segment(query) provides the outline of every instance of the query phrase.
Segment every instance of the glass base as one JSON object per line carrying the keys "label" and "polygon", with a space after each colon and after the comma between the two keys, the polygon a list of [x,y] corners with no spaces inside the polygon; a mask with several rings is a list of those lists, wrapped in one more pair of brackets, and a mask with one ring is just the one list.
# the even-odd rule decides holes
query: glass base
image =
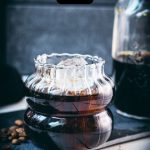
{"label": "glass base", "polygon": [[133,115],[122,111],[117,108],[116,112],[121,115],[125,117],[136,119],[141,120],[150,120],[150,118],[149,117],[139,116]]}

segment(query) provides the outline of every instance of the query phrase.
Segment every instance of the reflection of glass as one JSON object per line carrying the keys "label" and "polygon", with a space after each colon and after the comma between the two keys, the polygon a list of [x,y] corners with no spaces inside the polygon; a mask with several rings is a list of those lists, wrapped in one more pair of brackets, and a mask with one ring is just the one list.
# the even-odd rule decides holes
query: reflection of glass
{"label": "reflection of glass", "polygon": [[113,38],[113,47],[112,54],[114,65],[114,71],[116,88],[116,92],[115,103],[119,110],[134,115],[138,118],[145,118],[150,117],[150,108],[149,110],[150,102],[150,26],[150,0],[121,0],[116,4],[115,15],[114,29]]}
{"label": "reflection of glass", "polygon": [[43,141],[40,142],[45,145],[46,140],[51,141],[55,144],[61,149],[65,150],[70,149],[81,150],[89,148],[96,148],[103,143],[109,138],[112,128],[112,121],[110,115],[105,108],[110,102],[112,97],[112,82],[104,73],[103,69],[104,61],[100,58],[87,55],[71,54],[54,54],[48,55],[44,54],[39,56],[35,59],[36,72],[29,77],[26,82],[27,92],[27,101],[30,107],[25,114],[25,121],[27,124],[27,132],[33,137],[43,137]]}

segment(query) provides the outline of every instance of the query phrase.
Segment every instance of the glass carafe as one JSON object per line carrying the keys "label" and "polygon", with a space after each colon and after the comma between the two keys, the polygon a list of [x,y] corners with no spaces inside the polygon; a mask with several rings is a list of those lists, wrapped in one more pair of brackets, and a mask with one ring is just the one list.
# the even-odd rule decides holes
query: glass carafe
{"label": "glass carafe", "polygon": [[26,128],[27,132],[34,141],[46,149],[47,145],[49,147],[56,146],[52,149],[56,149],[56,147],[63,150],[84,150],[98,147],[108,139],[111,133],[112,127],[112,121],[110,113],[105,108],[110,102],[113,94],[112,87],[112,81],[105,75],[103,70],[104,60],[100,58],[87,55],[71,54],[54,54],[48,55],[44,54],[38,56],[35,61],[36,72],[30,76],[28,78],[26,82],[27,92],[27,101],[30,107],[26,112],[24,118],[27,125]]}
{"label": "glass carafe", "polygon": [[118,108],[119,112],[130,117],[134,117],[140,119],[150,119],[150,108],[149,110],[150,104],[150,0],[120,0],[117,4],[115,10],[115,19],[114,23],[113,42],[112,50],[113,64],[113,73],[114,73],[116,89],[115,104]]}

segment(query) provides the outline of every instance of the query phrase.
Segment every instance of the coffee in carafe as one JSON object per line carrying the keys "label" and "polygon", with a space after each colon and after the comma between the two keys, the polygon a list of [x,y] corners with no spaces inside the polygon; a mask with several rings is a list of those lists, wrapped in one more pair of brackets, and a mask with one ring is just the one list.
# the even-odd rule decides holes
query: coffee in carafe
{"label": "coffee in carafe", "polygon": [[129,117],[133,117],[139,119],[150,119],[150,108],[149,110],[150,102],[150,27],[149,29],[150,21],[150,0],[121,0],[116,4],[115,11],[114,27],[113,36],[112,52],[113,64],[113,74],[114,76],[116,89],[114,101],[119,113],[125,115]]}
{"label": "coffee in carafe", "polygon": [[115,100],[115,104],[119,110],[122,110],[123,112],[127,112],[131,114],[143,117],[150,117],[150,108],[149,110],[150,102],[150,53],[142,51],[137,52],[129,51],[125,51],[121,53],[117,55],[117,57],[113,59],[113,65],[115,78],[116,92]]}

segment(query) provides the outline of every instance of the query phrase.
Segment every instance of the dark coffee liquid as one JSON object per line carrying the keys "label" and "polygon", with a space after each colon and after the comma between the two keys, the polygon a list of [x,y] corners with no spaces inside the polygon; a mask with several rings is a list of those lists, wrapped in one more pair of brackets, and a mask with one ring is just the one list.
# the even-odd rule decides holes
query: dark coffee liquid
{"label": "dark coffee liquid", "polygon": [[106,99],[102,98],[101,94],[92,95],[72,96],[66,96],[46,94],[35,92],[27,89],[27,94],[28,96],[27,101],[30,107],[25,114],[24,119],[27,125],[26,128],[27,133],[32,140],[39,146],[45,149],[51,148],[54,150],[62,149],[65,150],[84,150],[88,149],[95,148],[105,142],[109,137],[111,133],[112,127],[112,117],[109,112],[105,110],[106,105],[110,102],[111,96],[111,92],[107,92],[105,96]]}
{"label": "dark coffee liquid", "polygon": [[34,109],[39,112],[46,114],[55,114],[75,115],[85,115],[89,114],[103,111],[106,106],[110,103],[112,96],[112,91],[109,90],[109,89],[102,94],[84,95],[83,92],[81,96],[77,95],[71,96],[56,95],[40,93],[36,91],[33,91],[29,89],[26,89],[27,93],[25,94],[28,95],[27,101],[29,105],[32,109]]}
{"label": "dark coffee liquid", "polygon": [[120,54],[117,58],[113,59],[113,64],[115,79],[116,90],[115,99],[115,104],[120,111],[127,112],[127,113],[139,116],[150,117],[150,53],[146,52],[140,52],[136,53],[128,51],[128,52]]}

